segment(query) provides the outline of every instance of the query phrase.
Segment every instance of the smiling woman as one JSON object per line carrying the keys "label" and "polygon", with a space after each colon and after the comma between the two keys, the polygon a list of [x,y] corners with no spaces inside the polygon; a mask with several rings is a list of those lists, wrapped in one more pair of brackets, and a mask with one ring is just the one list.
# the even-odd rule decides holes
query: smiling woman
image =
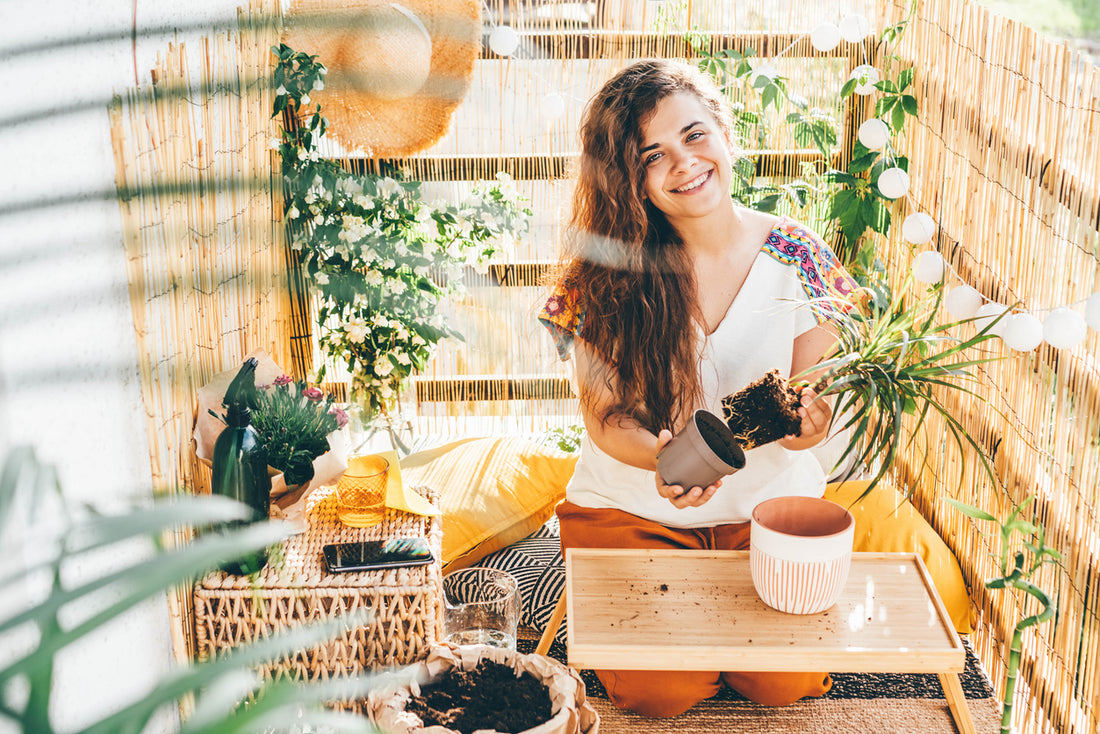
{"label": "smiling woman", "polygon": [[[713,81],[694,68],[673,60],[642,60],[612,77],[589,103],[581,125],[582,148],[563,275],[541,316],[555,338],[563,360],[575,352],[581,408],[587,431],[565,501],[558,509],[562,547],[747,549],[750,512],[758,502],[780,495],[822,496],[825,486],[823,467],[808,449],[826,437],[831,406],[808,389],[800,395],[795,434],[746,452],[745,468],[707,487],[668,485],[656,470],[656,455],[698,408],[720,413],[720,397],[776,369],[786,376],[814,367],[835,340],[832,310],[793,306],[850,289],[850,280],[819,236],[796,222],[736,206],[730,195],[734,143],[729,112]],[[615,705],[652,716],[674,716],[718,691],[723,682],[762,704],[777,705],[825,693],[831,684],[828,674],[703,672],[675,676],[649,671],[599,671]]]}

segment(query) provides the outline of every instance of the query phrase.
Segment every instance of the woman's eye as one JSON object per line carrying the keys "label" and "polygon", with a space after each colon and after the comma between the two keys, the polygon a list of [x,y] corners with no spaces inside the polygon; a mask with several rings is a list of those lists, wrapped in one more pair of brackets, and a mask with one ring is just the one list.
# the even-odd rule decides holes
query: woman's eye
{"label": "woman's eye", "polygon": [[703,131],[694,131],[687,136],[686,140],[690,142],[698,138],[703,136]]}
{"label": "woman's eye", "polygon": [[658,153],[653,153],[645,159],[644,164],[648,166],[654,163],[659,160],[662,154]]}

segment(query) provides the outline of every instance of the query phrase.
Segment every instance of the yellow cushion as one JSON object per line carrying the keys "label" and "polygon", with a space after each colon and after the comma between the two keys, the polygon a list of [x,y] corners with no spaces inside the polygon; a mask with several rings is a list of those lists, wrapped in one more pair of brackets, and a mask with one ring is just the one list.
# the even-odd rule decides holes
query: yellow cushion
{"label": "yellow cushion", "polygon": [[548,520],[565,494],[565,487],[574,470],[577,458],[543,444],[520,437],[463,439],[441,447],[413,454],[401,460],[401,474],[407,486],[427,485],[439,491],[443,522],[442,560],[445,573],[469,566],[482,558],[527,536]]}
{"label": "yellow cushion", "polygon": [[887,552],[915,552],[920,554],[930,574],[957,632],[965,634],[972,630],[975,619],[975,613],[956,557],[939,535],[907,499],[903,499],[892,485],[882,481],[864,500],[856,501],[870,482],[864,481],[837,482],[827,486],[824,497],[847,508],[853,513],[856,522],[854,551]]}

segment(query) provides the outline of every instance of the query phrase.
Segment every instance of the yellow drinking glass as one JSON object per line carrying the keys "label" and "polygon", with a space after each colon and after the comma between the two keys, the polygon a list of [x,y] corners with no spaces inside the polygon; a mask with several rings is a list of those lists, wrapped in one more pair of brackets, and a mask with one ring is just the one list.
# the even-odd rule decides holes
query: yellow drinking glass
{"label": "yellow drinking glass", "polygon": [[385,501],[387,492],[389,463],[385,458],[375,455],[349,457],[347,469],[338,481],[336,489],[337,499],[337,514],[341,522],[351,527],[369,527],[381,522],[385,513]]}

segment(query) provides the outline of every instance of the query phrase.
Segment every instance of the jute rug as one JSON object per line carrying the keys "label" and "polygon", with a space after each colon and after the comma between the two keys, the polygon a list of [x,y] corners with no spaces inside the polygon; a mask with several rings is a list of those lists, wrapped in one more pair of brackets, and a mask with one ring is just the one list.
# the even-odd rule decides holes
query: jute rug
{"label": "jute rug", "polygon": [[[723,732],[774,733],[778,732],[880,734],[954,734],[956,729],[937,676],[924,674],[833,674],[834,686],[824,698],[799,701],[787,707],[765,707],[754,703],[725,687],[715,697],[702,702],[680,716],[666,719],[655,719],[616,709],[610,702],[601,684],[592,671],[581,671],[589,700],[600,715],[600,734],[683,734]],[[1000,713],[987,677],[969,649],[966,670],[960,678],[978,734],[994,734],[999,731]],[[533,652],[538,637],[532,630],[521,630],[517,645],[520,652]],[[564,663],[566,658],[565,647],[555,641],[548,654]]]}

